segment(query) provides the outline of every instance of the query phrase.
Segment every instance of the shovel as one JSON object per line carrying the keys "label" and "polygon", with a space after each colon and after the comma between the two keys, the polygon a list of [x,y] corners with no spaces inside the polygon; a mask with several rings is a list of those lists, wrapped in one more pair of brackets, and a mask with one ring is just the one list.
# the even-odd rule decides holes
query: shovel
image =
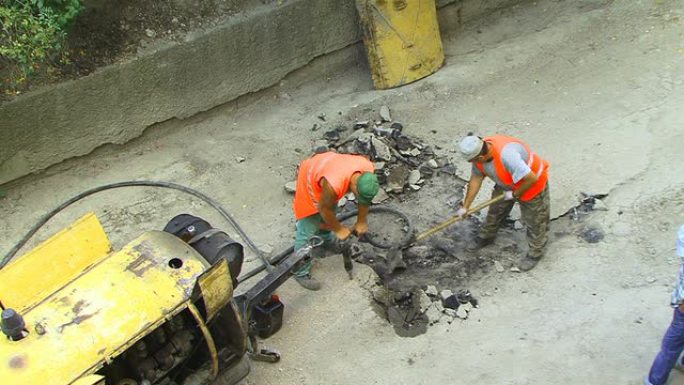
{"label": "shovel", "polygon": [[500,195],[482,203],[468,210],[465,215],[461,216],[455,216],[433,227],[426,231],[419,234],[415,239],[415,243],[427,238],[436,233],[460,221],[468,216],[481,210],[504,199],[504,194]]}
{"label": "shovel", "polygon": [[463,217],[455,216],[433,227],[426,231],[419,234],[411,244],[411,245],[403,247],[394,247],[389,249],[385,258],[387,265],[387,272],[391,274],[398,270],[400,271],[405,270],[407,266],[403,258],[403,248],[409,247],[413,245],[417,242],[421,241],[446,228],[468,216],[494,204],[504,199],[504,194],[502,194],[478,205],[468,210]]}

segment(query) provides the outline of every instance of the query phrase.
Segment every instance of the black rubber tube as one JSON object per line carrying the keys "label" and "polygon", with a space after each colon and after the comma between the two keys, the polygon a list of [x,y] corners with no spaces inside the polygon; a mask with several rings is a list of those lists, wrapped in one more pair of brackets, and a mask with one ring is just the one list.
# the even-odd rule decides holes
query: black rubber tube
{"label": "black rubber tube", "polygon": [[0,268],[4,267],[40,228],[58,213],[74,203],[90,195],[103,191],[116,188],[136,186],[145,187],[157,187],[173,189],[187,193],[196,197],[206,202],[215,209],[228,221],[251,250],[261,259],[264,264],[263,268],[267,269],[271,271],[273,267],[268,260],[256,246],[230,214],[213,199],[198,191],[188,187],[170,182],[148,181],[125,181],[96,187],[81,193],[64,202],[56,208],[44,215],[16,245],[5,255],[0,263]]}
{"label": "black rubber tube", "polygon": [[[370,212],[373,213],[383,212],[396,215],[406,222],[407,230],[407,236],[398,244],[383,244],[376,241],[370,237],[366,238],[365,240],[372,245],[379,248],[386,249],[397,247],[401,248],[408,245],[413,241],[414,233],[414,228],[410,218],[400,211],[389,207],[375,206],[370,208]],[[276,265],[294,251],[294,246],[291,246],[273,257],[268,261],[272,265]],[[260,273],[264,269],[263,265],[255,268],[239,277],[237,282],[241,283]],[[341,214],[337,219],[341,221],[354,217],[358,214],[358,210],[354,210],[347,213]]]}

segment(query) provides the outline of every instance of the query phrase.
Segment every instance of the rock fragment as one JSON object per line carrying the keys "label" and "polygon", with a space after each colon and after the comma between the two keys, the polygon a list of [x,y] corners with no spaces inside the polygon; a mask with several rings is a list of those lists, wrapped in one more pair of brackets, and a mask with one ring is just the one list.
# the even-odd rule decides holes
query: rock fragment
{"label": "rock fragment", "polygon": [[456,310],[456,317],[460,318],[461,319],[467,319],[468,315],[468,313],[462,306],[458,306],[460,307]]}
{"label": "rock fragment", "polygon": [[374,198],[372,199],[372,203],[374,204],[378,204],[385,201],[390,198],[386,191],[382,188],[381,187],[378,191],[378,192]]}
{"label": "rock fragment", "polygon": [[289,193],[295,193],[296,191],[296,181],[290,181],[292,182],[287,182],[284,186],[285,191]]}
{"label": "rock fragment", "polygon": [[425,313],[431,325],[438,322],[442,316],[442,314],[436,307],[432,306],[430,307],[429,307]]}
{"label": "rock fragment", "polygon": [[421,178],[421,174],[419,170],[415,169],[410,171],[407,179],[407,183],[410,185],[415,185],[419,182]]}
{"label": "rock fragment", "polygon": [[419,304],[421,313],[422,313],[426,312],[429,307],[432,306],[432,301],[429,297],[425,292],[421,291],[420,293],[419,300]]}
{"label": "rock fragment", "polygon": [[371,139],[371,143],[373,150],[374,154],[374,158],[379,160],[386,161],[391,160],[391,152],[388,145],[381,140],[373,136]]}
{"label": "rock fragment", "polygon": [[453,293],[452,291],[448,289],[443,289],[445,290],[440,291],[440,297],[442,301],[446,301],[445,300],[453,295]]}
{"label": "rock fragment", "polygon": [[383,105],[380,109],[380,116],[383,122],[389,122],[392,120],[391,117],[389,108],[387,106]]}

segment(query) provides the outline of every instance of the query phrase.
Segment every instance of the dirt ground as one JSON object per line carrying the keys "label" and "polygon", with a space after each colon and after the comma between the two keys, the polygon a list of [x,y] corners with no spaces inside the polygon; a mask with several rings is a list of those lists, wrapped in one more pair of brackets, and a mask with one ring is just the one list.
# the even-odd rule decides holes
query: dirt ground
{"label": "dirt ground", "polygon": [[[606,194],[607,211],[596,211],[577,222],[566,216],[553,221],[546,258],[530,273],[499,272],[491,268],[467,282],[467,287],[480,301],[466,321],[438,323],[416,338],[402,338],[376,311],[370,293],[376,277],[366,265],[355,265],[355,280],[348,280],[339,257],[324,258],[313,273],[325,282],[321,292],[304,292],[294,281],[287,282],[279,293],[286,305],[285,327],[264,343],[283,353],[279,364],[254,363],[246,384],[621,384],[640,384],[654,357],[673,311],[667,306],[680,261],[674,254],[674,232],[684,221],[684,174],[676,168],[684,162],[684,119],[679,111],[684,102],[684,3],[677,0],[635,1],[535,1],[499,11],[443,37],[448,64],[430,78],[395,90],[374,92],[367,69],[359,66],[313,78],[309,68],[296,72],[274,87],[186,120],[161,123],[127,146],[108,146],[7,186],[7,196],[0,200],[0,252],[4,253],[45,212],[84,189],[110,182],[132,179],[167,180],[197,188],[225,205],[262,249],[280,251],[293,241],[292,197],[281,186],[294,178],[295,167],[322,132],[388,105],[409,134],[443,148],[441,155],[454,156],[453,143],[466,132],[511,134],[523,138],[551,163],[552,217],[558,217],[577,204],[580,193]],[[97,213],[117,248],[143,230],[162,227],[169,218],[184,211],[207,217],[216,226],[229,229],[207,206],[187,196],[149,189],[132,189],[92,197],[72,207],[47,225],[37,238],[48,236],[91,209]],[[579,236],[588,229],[600,229],[605,238],[590,244]],[[509,245],[508,229],[486,253],[495,254]],[[468,166],[455,160],[460,177],[469,176]],[[684,384],[684,375],[672,374],[670,384]],[[259,263],[250,254],[245,270]],[[442,211],[448,200],[433,202]],[[316,117],[323,112],[328,117],[324,123]],[[324,127],[312,132],[314,122]]]}

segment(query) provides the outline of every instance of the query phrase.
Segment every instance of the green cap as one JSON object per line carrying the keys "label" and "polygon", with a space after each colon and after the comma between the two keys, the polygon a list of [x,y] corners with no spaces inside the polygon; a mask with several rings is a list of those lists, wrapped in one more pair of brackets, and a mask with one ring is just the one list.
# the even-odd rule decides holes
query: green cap
{"label": "green cap", "polygon": [[379,183],[377,177],[374,173],[370,172],[364,172],[357,180],[358,199],[358,203],[364,205],[370,205],[373,199],[379,190]]}

